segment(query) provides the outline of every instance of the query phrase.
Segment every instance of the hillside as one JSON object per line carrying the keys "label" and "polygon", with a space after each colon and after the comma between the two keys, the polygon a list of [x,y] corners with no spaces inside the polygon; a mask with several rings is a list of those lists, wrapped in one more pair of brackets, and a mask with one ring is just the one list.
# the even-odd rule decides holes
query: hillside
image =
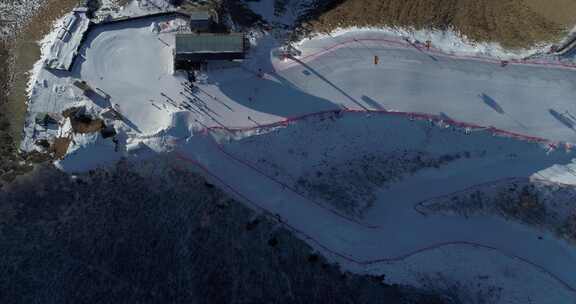
{"label": "hillside", "polygon": [[394,303],[431,303],[428,295],[424,301],[420,291],[381,283],[377,278],[344,273],[313,252],[311,248],[269,219],[259,216],[208,183],[200,176],[188,172],[176,164],[156,160],[136,165],[124,163],[108,171],[100,170],[72,179],[66,174],[44,167],[12,184],[9,190],[0,191],[0,229],[7,232],[0,243],[0,303],[32,303],[39,299],[46,303],[232,303],[242,299],[241,303],[349,303],[356,301],[363,303],[376,303],[383,298]]}
{"label": "hillside", "polygon": [[[576,239],[574,218],[565,215],[576,192],[576,109],[573,102],[576,64],[570,56],[526,56],[528,51],[505,50],[492,43],[470,44],[452,31],[405,31],[411,27],[463,30],[464,23],[483,35],[506,34],[524,43],[560,36],[571,14],[558,15],[558,21],[535,2],[508,2],[411,1],[392,7],[392,1],[362,5],[345,13],[366,19],[370,5],[391,15],[383,25],[404,25],[400,31],[387,27],[371,30],[348,28],[335,34],[301,39],[301,20],[321,20],[353,0],[206,0],[201,3],[222,3],[218,19],[232,32],[244,32],[246,37],[226,36],[218,25],[208,36],[191,34],[202,29],[165,0],[133,0],[122,9],[102,0],[104,5],[91,20],[82,10],[74,10],[54,24],[38,51],[24,30],[16,64],[29,57],[39,61],[19,87],[27,103],[9,114],[26,112],[20,150],[55,155],[53,165],[62,171],[41,175],[41,181],[17,179],[0,192],[0,225],[16,241],[0,245],[3,259],[16,267],[0,278],[10,290],[9,298],[22,293],[34,300],[48,293],[69,302],[108,302],[101,295],[138,302],[218,302],[273,303],[395,301],[386,294],[404,285],[443,296],[447,303],[570,304],[576,295],[576,249],[564,241]],[[177,47],[187,32],[190,50]],[[362,276],[350,286],[349,273]],[[541,37],[532,36],[531,26],[537,26]],[[29,261],[28,253],[47,253]],[[188,0],[186,12],[200,0]],[[46,271],[33,265],[56,265]],[[433,48],[419,43],[431,39]],[[114,285],[100,284],[104,278]]]}
{"label": "hillside", "polygon": [[548,42],[557,40],[576,24],[576,15],[569,12],[576,12],[576,2],[569,0],[552,0],[548,1],[534,0],[387,0],[378,1],[358,0],[342,0],[341,3],[311,22],[312,29],[327,32],[339,27],[354,26],[396,26],[413,27],[417,29],[429,28],[442,29],[453,28],[474,41],[500,42],[504,47],[513,48],[522,48],[531,46],[541,42]]}

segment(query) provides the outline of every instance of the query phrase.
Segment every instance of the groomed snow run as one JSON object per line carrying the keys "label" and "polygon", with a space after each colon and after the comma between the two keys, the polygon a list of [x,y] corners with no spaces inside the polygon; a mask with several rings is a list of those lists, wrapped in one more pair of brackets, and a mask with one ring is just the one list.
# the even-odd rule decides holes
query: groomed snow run
{"label": "groomed snow run", "polygon": [[[34,124],[35,114],[43,112],[59,112],[72,106],[85,106],[88,113],[100,116],[106,107],[116,108],[124,119],[106,122],[118,131],[117,145],[99,135],[77,135],[59,167],[68,172],[84,171],[123,158],[137,159],[171,151],[187,166],[198,169],[242,201],[281,220],[316,249],[349,270],[362,273],[387,274],[389,283],[425,284],[426,278],[413,271],[438,272],[453,280],[465,280],[471,285],[479,277],[491,276],[486,284],[504,288],[501,303],[574,303],[576,282],[576,249],[550,235],[538,240],[542,233],[521,225],[496,219],[425,218],[411,208],[418,201],[503,177],[537,177],[549,181],[575,184],[573,157],[562,142],[576,142],[576,105],[573,101],[576,81],[576,67],[562,62],[519,60],[502,67],[500,59],[425,48],[387,31],[349,31],[336,36],[303,41],[297,46],[303,55],[288,59],[278,58],[280,42],[267,33],[251,37],[254,45],[245,62],[210,62],[208,71],[191,90],[184,74],[172,72],[173,31],[155,31],[177,23],[178,16],[155,17],[92,26],[70,71],[50,71],[36,65],[32,75],[28,115],[22,149],[34,151],[36,139],[55,137],[59,130],[38,130]],[[297,175],[308,169],[309,161],[285,154],[285,146],[297,146],[309,155],[332,147],[344,157],[358,151],[386,152],[388,148],[405,147],[438,153],[451,151],[486,150],[485,157],[457,161],[439,169],[427,169],[401,181],[377,190],[377,203],[367,211],[364,218],[352,220],[327,207],[328,202],[315,201],[282,185],[282,176],[271,178],[265,168],[251,166],[251,157],[268,157]],[[286,128],[282,122],[271,128],[261,127],[311,113],[342,110],[345,116],[330,124],[312,119]],[[432,126],[428,119],[466,122],[455,129]],[[71,83],[80,79],[86,82],[99,93],[87,96]],[[351,147],[342,142],[342,138],[356,138],[359,142]],[[45,39],[43,60],[53,39]],[[271,146],[251,144],[251,141],[270,141]],[[301,128],[296,138],[287,135],[296,128]],[[208,134],[218,134],[217,143]],[[246,129],[238,134],[229,130]],[[356,113],[352,111],[385,113]]]}
{"label": "groomed snow run", "polygon": [[[517,176],[538,177],[541,170],[553,165],[570,163],[575,155],[562,149],[547,152],[545,145],[496,137],[488,131],[476,131],[468,135],[464,130],[437,126],[421,120],[411,121],[405,117],[386,113],[347,113],[340,117],[332,112],[297,120],[284,127],[276,127],[267,133],[256,135],[258,130],[235,132],[214,129],[207,136],[198,135],[191,138],[176,152],[184,164],[195,164],[216,178],[216,182],[232,191],[237,197],[270,214],[290,226],[320,251],[354,271],[367,271],[374,274],[402,272],[403,267],[422,269],[422,273],[405,273],[401,281],[412,275],[412,284],[430,269],[446,268],[442,275],[453,278],[465,275],[461,268],[416,257],[409,253],[437,255],[437,249],[469,262],[467,277],[492,275],[482,282],[505,289],[501,303],[525,303],[530,300],[540,303],[570,303],[576,294],[576,264],[576,248],[557,239],[553,235],[511,222],[490,217],[468,218],[423,216],[414,207],[418,202],[478,184]],[[466,155],[438,168],[424,168],[398,181],[376,189],[377,200],[361,219],[355,220],[330,208],[329,202],[311,199],[308,192],[295,190],[289,180],[317,170],[324,164],[328,167],[340,165],[365,155],[391,155],[398,152],[421,151],[434,156],[453,154]],[[370,179],[364,181],[333,179],[331,184],[372,183]],[[470,260],[469,255],[478,248],[487,254]],[[497,274],[506,270],[504,264],[514,275],[501,277]],[[379,168],[384,173],[388,168]],[[373,162],[368,166],[378,166]]]}

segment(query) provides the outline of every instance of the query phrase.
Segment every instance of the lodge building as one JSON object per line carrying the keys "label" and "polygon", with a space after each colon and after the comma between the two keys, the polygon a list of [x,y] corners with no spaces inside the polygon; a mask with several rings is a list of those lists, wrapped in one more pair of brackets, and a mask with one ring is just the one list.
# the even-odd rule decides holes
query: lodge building
{"label": "lodge building", "polygon": [[245,58],[246,46],[246,40],[243,33],[229,33],[225,34],[213,33],[178,33],[175,38],[175,45],[173,57],[174,59],[174,70],[191,70],[198,69],[209,61],[218,60],[236,60]]}
{"label": "lodge building", "polygon": [[190,33],[177,33],[175,37],[175,47],[173,51],[173,55],[174,71],[179,70],[197,70],[206,65],[208,61],[221,60],[235,60],[244,59],[247,46],[245,35],[242,33],[218,33],[215,29],[217,26],[217,19],[207,12],[189,12],[190,22]]}

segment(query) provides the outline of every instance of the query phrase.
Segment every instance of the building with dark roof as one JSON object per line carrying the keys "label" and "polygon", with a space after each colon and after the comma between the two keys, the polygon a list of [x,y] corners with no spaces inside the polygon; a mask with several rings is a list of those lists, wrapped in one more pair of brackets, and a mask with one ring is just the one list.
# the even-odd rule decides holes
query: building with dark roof
{"label": "building with dark roof", "polygon": [[174,70],[185,70],[196,69],[211,60],[231,60],[244,59],[247,46],[246,40],[243,33],[218,34],[210,33],[203,33],[199,34],[193,33],[181,33],[176,35],[175,39],[174,60]]}
{"label": "building with dark roof", "polygon": [[213,21],[213,19],[210,13],[206,11],[195,11],[189,13],[190,19],[190,27],[192,31],[199,32],[209,32],[211,29]]}

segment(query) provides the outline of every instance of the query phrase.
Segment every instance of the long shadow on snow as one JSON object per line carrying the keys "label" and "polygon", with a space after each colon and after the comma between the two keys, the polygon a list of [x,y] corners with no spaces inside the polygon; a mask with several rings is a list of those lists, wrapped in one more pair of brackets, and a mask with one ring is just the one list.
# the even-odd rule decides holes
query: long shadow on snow
{"label": "long shadow on snow", "polygon": [[[269,80],[264,78],[254,77],[235,82],[220,83],[219,89],[232,100],[254,110],[270,114],[287,117],[328,110],[342,109],[342,106],[331,101],[304,92],[293,83],[287,79],[276,73],[269,74],[274,80]],[[350,95],[307,64],[297,59],[292,59],[306,68],[310,72],[310,76],[314,75],[336,90],[363,109],[368,110],[361,102]],[[258,48],[254,49],[249,55],[254,57],[265,58],[270,54],[272,50],[280,46],[277,42],[272,39],[264,37],[259,43]],[[268,72],[275,70],[271,60],[268,59],[258,62],[258,68]],[[256,75],[258,73],[253,68],[244,66],[243,69],[249,73]],[[213,82],[218,83],[218,78],[216,75]]]}
{"label": "long shadow on snow", "polygon": [[294,57],[289,58],[298,63],[304,67],[310,72],[329,85],[335,89],[347,98],[356,104],[360,107],[365,110],[368,110],[364,105],[357,100],[335,84],[320,73],[309,65],[302,61]]}
{"label": "long shadow on snow", "polygon": [[287,80],[278,74],[273,74],[275,81],[262,78],[254,77],[238,81],[223,83],[219,85],[221,92],[237,103],[257,111],[280,116],[287,117],[321,111],[341,109],[339,105],[322,98],[314,96],[302,91]]}
{"label": "long shadow on snow", "polygon": [[549,109],[549,113],[557,120],[565,126],[570,129],[574,130],[575,128],[575,124],[574,120],[569,117],[565,114],[562,114],[553,109]]}
{"label": "long shadow on snow", "polygon": [[505,112],[501,106],[495,101],[495,99],[488,95],[484,93],[481,94],[477,96],[489,107],[495,111],[500,114],[505,114]]}

